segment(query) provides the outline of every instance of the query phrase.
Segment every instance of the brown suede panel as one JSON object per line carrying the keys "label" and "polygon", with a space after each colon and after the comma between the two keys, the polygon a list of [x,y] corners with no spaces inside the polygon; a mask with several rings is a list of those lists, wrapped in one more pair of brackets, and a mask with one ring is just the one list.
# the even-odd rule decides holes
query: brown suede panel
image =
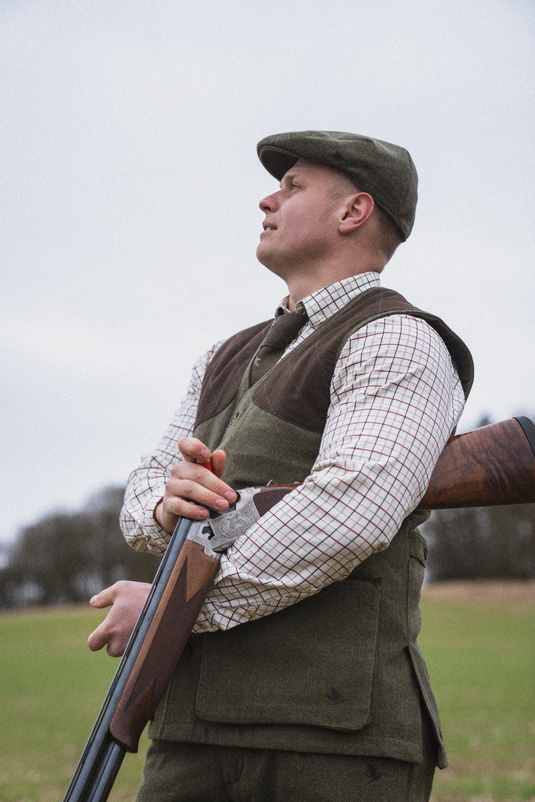
{"label": "brown suede panel", "polygon": [[[373,288],[361,294],[323,324],[283,360],[259,385],[252,398],[255,405],[276,416],[310,431],[323,432],[330,403],[330,384],[341,349],[349,334],[375,319],[397,314],[405,314],[424,319],[434,328],[444,341],[457,364],[466,395],[471,385],[473,377],[470,355],[462,341],[438,318],[415,307],[397,292],[383,288]],[[285,375],[281,382],[281,370]]]}
{"label": "brown suede panel", "polygon": [[207,369],[203,382],[201,398],[198,407],[195,426],[216,415],[229,405],[237,393],[241,380],[246,368],[259,346],[272,323],[271,319],[242,331],[230,338],[219,348]]}
{"label": "brown suede panel", "polygon": [[[253,397],[254,404],[275,416],[313,432],[323,432],[330,401],[330,384],[341,348],[349,335],[373,320],[396,314],[405,314],[424,319],[436,330],[447,346],[459,372],[466,396],[473,382],[473,364],[468,350],[460,338],[439,318],[415,307],[396,291],[377,287],[368,290],[359,295],[321,325],[259,382]],[[266,321],[238,333],[225,342],[217,352],[207,370],[203,384],[195,427],[212,418],[228,407],[236,396],[245,371],[260,345],[272,322]]]}

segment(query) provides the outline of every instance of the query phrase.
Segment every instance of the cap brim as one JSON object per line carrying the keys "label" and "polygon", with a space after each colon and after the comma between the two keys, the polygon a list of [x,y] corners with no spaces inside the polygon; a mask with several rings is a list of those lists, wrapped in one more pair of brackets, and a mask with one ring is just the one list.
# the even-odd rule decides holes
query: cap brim
{"label": "cap brim", "polygon": [[261,162],[267,171],[280,181],[285,174],[298,160],[300,156],[289,151],[271,146],[263,146],[258,151],[258,155]]}

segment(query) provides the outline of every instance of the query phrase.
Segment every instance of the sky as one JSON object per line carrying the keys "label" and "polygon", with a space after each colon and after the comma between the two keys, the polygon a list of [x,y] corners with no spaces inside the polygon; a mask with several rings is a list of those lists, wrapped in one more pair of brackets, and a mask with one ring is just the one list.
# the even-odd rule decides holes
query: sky
{"label": "sky", "polygon": [[10,542],[21,528],[52,512],[74,510],[104,486],[125,484],[129,473],[160,439],[185,390],[193,361],[216,341],[271,316],[286,287],[254,258],[263,218],[257,202],[278,186],[256,158],[256,142],[270,133],[310,129],[350,131],[397,143],[410,150],[420,177],[416,227],[383,273],[383,284],[401,292],[416,305],[441,316],[470,345],[476,364],[476,381],[458,431],[473,429],[484,414],[496,421],[520,414],[535,416],[534,242],[535,238],[535,7],[531,0],[379,0],[341,4],[327,0],[274,0],[268,4],[241,0],[150,0],[2,0],[0,7],[0,347],[2,423],[0,442],[2,505],[0,543]]}

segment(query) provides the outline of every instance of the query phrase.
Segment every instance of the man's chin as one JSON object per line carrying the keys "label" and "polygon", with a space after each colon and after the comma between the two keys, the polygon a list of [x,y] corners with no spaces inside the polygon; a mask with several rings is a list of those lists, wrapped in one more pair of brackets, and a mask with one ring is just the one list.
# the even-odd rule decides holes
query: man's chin
{"label": "man's chin", "polygon": [[269,269],[272,270],[271,265],[273,261],[273,255],[270,256],[269,250],[263,246],[263,242],[260,242],[257,248],[256,252],[256,256],[259,262]]}
{"label": "man's chin", "polygon": [[279,260],[269,256],[268,254],[262,253],[257,250],[256,257],[260,263],[272,273],[280,278],[284,281],[286,281],[286,272],[283,264]]}
{"label": "man's chin", "polygon": [[266,249],[262,248],[262,244],[261,242],[257,249],[256,254],[258,261],[269,270],[275,274],[283,278],[284,274],[283,266],[277,258],[275,254],[271,253]]}

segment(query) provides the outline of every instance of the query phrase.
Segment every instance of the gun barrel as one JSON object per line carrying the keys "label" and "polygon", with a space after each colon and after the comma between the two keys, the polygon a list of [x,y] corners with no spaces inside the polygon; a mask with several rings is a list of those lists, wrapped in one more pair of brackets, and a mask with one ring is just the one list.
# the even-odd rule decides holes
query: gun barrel
{"label": "gun barrel", "polygon": [[142,647],[152,619],[161,599],[179,553],[187,536],[191,523],[188,519],[181,519],[170,542],[162,561],[143,610],[136,625],[117,670],[65,796],[63,802],[103,802],[107,799],[115,778],[125,754],[125,750],[112,739],[109,727]]}

